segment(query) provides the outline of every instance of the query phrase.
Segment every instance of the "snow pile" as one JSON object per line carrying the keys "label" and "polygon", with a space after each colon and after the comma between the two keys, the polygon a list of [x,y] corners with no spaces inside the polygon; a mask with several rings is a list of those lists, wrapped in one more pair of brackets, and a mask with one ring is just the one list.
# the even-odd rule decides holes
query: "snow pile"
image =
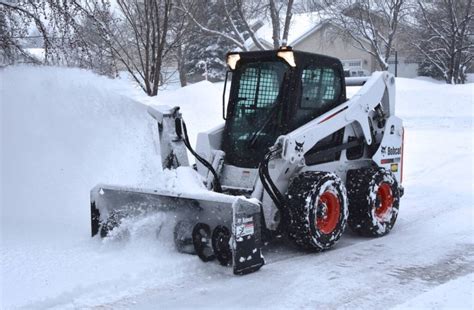
{"label": "snow pile", "polygon": [[[222,95],[224,83],[212,83],[208,81],[203,81],[181,88],[160,90],[158,96],[154,97],[150,97],[145,94],[138,88],[132,89],[128,88],[126,92],[122,91],[129,97],[146,105],[154,106],[159,105],[166,105],[170,107],[179,106],[185,122],[186,122],[190,140],[192,146],[195,147],[196,143],[197,133],[208,130],[224,122],[222,115]],[[227,89],[227,96],[229,94],[230,82],[228,82]],[[190,156],[190,161],[194,161]],[[127,79],[124,76],[123,80]]]}
{"label": "snow pile", "polygon": [[1,308],[14,306],[35,305],[43,299],[42,308],[58,304],[74,295],[95,290],[98,283],[108,287],[108,281],[134,277],[151,269],[164,270],[162,274],[173,274],[173,266],[177,260],[164,253],[173,252],[170,236],[160,236],[161,244],[156,241],[156,231],[166,219],[162,214],[138,223],[130,223],[131,242],[116,245],[90,239],[90,211],[89,190],[98,183],[119,184],[134,186],[157,187],[162,179],[159,159],[153,141],[156,128],[144,105],[121,95],[133,91],[127,82],[106,79],[78,69],[15,67],[0,71],[1,97],[1,252]]}
{"label": "snow pile", "polygon": [[161,213],[145,218],[128,219],[113,236],[102,241],[90,238],[90,223],[89,190],[98,183],[125,185],[134,187],[161,188],[173,191],[204,192],[195,170],[187,168],[161,172],[160,161],[155,142],[157,126],[147,112],[147,105],[155,104],[180,105],[190,131],[190,139],[194,145],[197,132],[221,123],[221,88],[205,81],[181,89],[162,92],[157,98],[150,98],[132,86],[126,78],[111,80],[83,70],[41,67],[11,67],[0,71],[1,117],[1,235],[0,245],[1,273],[0,280],[2,308],[25,306],[45,308],[62,305],[81,296],[81,305],[95,304],[141,292],[147,287],[154,286],[185,274],[199,274],[201,265],[196,257],[177,254],[172,241],[172,218]]}
{"label": "snow pile", "polygon": [[[197,133],[206,131],[224,122],[222,115],[222,100],[223,84],[220,83],[216,85],[207,81],[203,81],[174,91],[163,92],[159,95],[157,100],[148,103],[152,105],[161,104],[165,104],[172,107],[176,106],[180,106],[180,110],[187,125],[191,145],[195,147],[196,143]],[[190,157],[191,162],[194,162],[194,159]],[[227,93],[229,92],[229,88],[227,88]]]}
{"label": "snow pile", "polygon": [[195,170],[190,167],[179,167],[176,169],[171,169],[173,170],[165,169],[161,175],[160,188],[174,193],[198,193],[209,192],[204,185],[202,176],[198,174]]}
{"label": "snow pile", "polygon": [[1,71],[2,139],[2,227],[23,225],[19,230],[36,225],[39,231],[48,231],[49,225],[54,225],[58,233],[66,230],[83,232],[83,227],[89,225],[89,190],[99,182],[118,184],[141,185],[156,185],[159,159],[156,154],[152,138],[152,122],[143,105],[117,94],[120,89],[128,86],[81,70],[71,69],[18,67]]}
{"label": "snow pile", "polygon": [[430,81],[415,79],[397,78],[396,89],[397,87],[397,103],[396,112],[404,121],[408,126],[425,127],[423,126],[436,127],[440,126],[446,128],[451,127],[466,128],[472,126],[472,119],[474,112],[473,108],[474,102],[474,88],[473,84],[456,85],[440,84],[438,80],[434,82]]}

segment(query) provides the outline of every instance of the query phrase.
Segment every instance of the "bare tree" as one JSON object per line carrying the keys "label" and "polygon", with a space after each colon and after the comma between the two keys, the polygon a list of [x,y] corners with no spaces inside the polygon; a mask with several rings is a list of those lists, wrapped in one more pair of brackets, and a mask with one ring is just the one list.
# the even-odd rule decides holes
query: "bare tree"
{"label": "bare tree", "polygon": [[[116,73],[114,60],[103,41],[90,26],[87,19],[77,17],[78,10],[67,1],[47,0],[43,1],[29,0],[20,0],[16,1],[0,1],[0,43],[3,49],[0,53],[8,64],[20,61],[87,68],[103,74],[112,76]],[[98,7],[93,14],[105,24],[110,16],[108,2],[102,1],[102,6]],[[26,50],[34,41],[41,42],[44,52],[44,59],[34,57]]]}
{"label": "bare tree", "polygon": [[409,14],[405,0],[343,0],[339,1],[323,0],[325,5],[321,7],[326,18],[337,24],[344,34],[354,46],[374,56],[382,70],[388,70],[388,60],[393,51],[395,41],[400,22]]}
{"label": "bare tree", "polygon": [[[209,35],[219,36],[243,50],[247,50],[245,43],[246,39],[244,34],[245,32],[239,28],[236,21],[240,18],[233,16],[235,12],[231,5],[229,5],[228,1],[224,0],[225,18],[228,22],[232,30],[228,31],[221,29],[215,29],[207,26],[205,22],[200,20],[197,12],[199,11],[200,2],[195,0],[179,0],[179,4],[178,8],[183,11],[196,26],[203,32]],[[247,23],[248,28],[250,28],[250,33],[255,44],[260,48],[264,49],[259,40],[255,38],[255,34],[254,32]],[[243,10],[241,8],[239,15],[244,15]]]}
{"label": "bare tree", "polygon": [[[186,13],[190,19],[200,30],[209,35],[219,36],[235,45],[238,48],[245,51],[249,49],[246,41],[251,40],[257,49],[264,50],[266,47],[257,36],[252,23],[260,19],[269,13],[273,31],[273,36],[272,36],[274,48],[277,48],[287,42],[291,21],[294,0],[283,1],[281,0],[255,1],[243,0],[223,0],[224,8],[223,17],[228,23],[230,30],[216,29],[210,27],[198,19],[196,12],[199,5],[199,1],[193,0],[179,0],[179,9]],[[283,32],[281,32],[281,26],[283,23]],[[281,13],[285,11],[284,15]]]}
{"label": "bare tree", "polygon": [[117,59],[127,70],[140,87],[150,96],[157,96],[164,58],[174,43],[170,33],[170,20],[173,4],[173,0],[135,0],[131,1],[117,0],[120,14],[113,24],[106,24],[94,14],[94,10],[100,3],[96,1],[73,1],[75,6],[93,22]]}
{"label": "bare tree", "polygon": [[464,83],[466,76],[466,71],[472,64],[474,57],[474,44],[473,33],[474,29],[473,20],[473,9],[472,0],[437,0],[430,3],[425,3],[418,0],[418,4],[419,10],[418,14],[419,26],[418,38],[413,44],[424,57],[426,61],[435,67],[442,75],[447,83],[453,84]]}
{"label": "bare tree", "polygon": [[[100,28],[95,27],[95,21],[88,16],[80,15],[80,18],[70,18],[70,22],[71,26],[74,30],[72,37],[73,42],[66,54],[69,66],[76,66],[92,70],[97,73],[112,77],[116,77],[118,73],[117,59],[107,41],[103,39],[103,35]],[[114,24],[114,18],[109,2],[102,2],[102,5],[96,7],[93,13],[96,19],[100,20],[104,24],[110,27]]]}
{"label": "bare tree", "polygon": [[189,42],[197,35],[194,29],[194,24],[190,21],[188,15],[181,10],[175,8],[172,12],[172,16],[170,25],[173,38],[174,38],[172,46],[170,46],[170,56],[168,60],[172,62],[176,63],[178,76],[179,77],[180,85],[183,87],[187,85],[187,74],[185,62],[188,55],[188,50]]}
{"label": "bare tree", "polygon": [[[273,47],[277,50],[280,46],[288,44],[288,38],[290,26],[292,15],[292,10],[294,2],[293,0],[283,1],[279,1],[279,4],[274,0],[269,0],[269,7],[272,24],[272,31]],[[281,12],[286,5],[286,12],[283,23],[283,33],[280,32],[282,20],[281,16],[282,16]]]}
{"label": "bare tree", "polygon": [[[47,14],[45,8],[46,4],[31,0],[22,0],[14,2],[0,1],[0,24],[1,30],[0,37],[3,57],[7,59],[11,62],[15,61],[15,58],[21,57],[32,62],[39,62],[39,60],[31,56],[23,47],[22,41],[28,37],[30,25],[36,28],[43,41],[45,53],[44,61],[47,62],[49,57],[52,44],[50,40],[50,34],[44,21]],[[54,20],[49,23],[53,24]]]}

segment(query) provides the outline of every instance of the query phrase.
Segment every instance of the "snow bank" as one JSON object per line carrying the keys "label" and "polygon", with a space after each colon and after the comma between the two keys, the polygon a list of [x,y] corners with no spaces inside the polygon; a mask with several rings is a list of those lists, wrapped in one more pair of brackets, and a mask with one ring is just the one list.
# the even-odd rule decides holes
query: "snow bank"
{"label": "snow bank", "polygon": [[[180,106],[183,117],[187,125],[191,145],[195,147],[196,143],[197,133],[206,131],[224,122],[222,118],[222,88],[207,81],[203,81],[174,91],[164,92],[158,96],[159,103],[171,106]],[[190,158],[193,163],[194,158]]]}
{"label": "snow bank", "polygon": [[[157,224],[164,219],[159,217],[146,225],[138,225],[148,232],[140,235],[153,236],[152,240],[138,237],[146,244],[135,242],[117,247],[90,239],[90,225],[89,190],[98,183],[123,184],[134,186],[156,186],[159,179],[159,159],[154,148],[152,129],[156,130],[145,106],[119,94],[131,91],[128,83],[103,78],[83,70],[41,67],[10,67],[0,72],[1,98],[1,244],[1,308],[37,304],[41,299],[45,308],[60,302],[64,298],[97,288],[97,284],[143,272],[149,268],[156,268],[161,252],[170,252],[168,241],[162,246],[150,247],[150,241],[155,245]],[[172,269],[163,256],[158,267]],[[57,299],[48,301],[49,296]]]}
{"label": "snow bank", "polygon": [[471,126],[472,118],[474,114],[473,106],[474,102],[474,88],[472,84],[456,85],[442,84],[434,83],[430,81],[404,78],[396,78],[397,97],[396,98],[397,102],[396,113],[402,118],[410,124],[414,120],[419,123],[420,119],[429,121],[433,124],[439,125],[438,121],[443,121],[456,119],[456,124],[461,125],[458,120],[462,119],[462,126]]}
{"label": "snow bank", "polygon": [[[212,83],[208,81],[203,81],[176,89],[172,87],[169,89],[160,89],[157,97],[148,97],[143,91],[137,87],[133,88],[127,85],[126,91],[121,90],[126,96],[143,104],[151,106],[162,105],[166,105],[172,107],[179,106],[184,120],[186,122],[189,135],[190,142],[193,147],[196,147],[197,134],[211,129],[223,123],[222,112],[222,95],[224,84],[223,82],[216,83]],[[126,74],[121,77],[122,82],[129,83],[133,82]],[[196,161],[188,151],[188,157],[192,164]],[[229,95],[230,82],[228,82],[226,95]]]}
{"label": "snow bank", "polygon": [[63,233],[67,230],[84,232],[84,227],[89,225],[89,190],[98,182],[135,185],[156,185],[158,161],[152,140],[152,124],[144,106],[118,94],[119,90],[128,86],[82,70],[41,67],[18,67],[1,70],[2,140],[2,168],[1,181],[3,193],[1,200],[2,210],[2,227],[13,225],[37,226],[39,232],[54,224],[57,232]]}
{"label": "snow bank", "polygon": [[117,234],[127,238],[110,238],[104,241],[90,238],[89,190],[99,183],[177,190],[182,189],[202,191],[189,177],[186,183],[179,182],[194,172],[184,168],[177,171],[161,173],[160,161],[153,138],[157,130],[154,120],[146,113],[147,105],[154,104],[181,105],[194,144],[197,131],[207,129],[221,122],[220,88],[206,81],[181,89],[164,91],[154,98],[147,97],[126,79],[111,80],[83,70],[45,67],[25,67],[8,67],[0,72],[1,114],[1,231],[0,250],[1,272],[0,280],[1,294],[1,308],[20,307],[48,308],[64,304],[81,296],[81,304],[107,302],[112,295],[116,298],[139,293],[144,289],[183,275],[200,273],[202,265],[196,257],[177,254],[172,243],[172,219],[162,213],[146,219],[140,218],[128,221]]}

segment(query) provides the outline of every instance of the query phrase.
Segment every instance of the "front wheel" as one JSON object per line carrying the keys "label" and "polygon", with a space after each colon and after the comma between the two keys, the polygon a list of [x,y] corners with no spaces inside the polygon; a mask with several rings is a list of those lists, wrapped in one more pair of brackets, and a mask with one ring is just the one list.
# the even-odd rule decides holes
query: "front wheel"
{"label": "front wheel", "polygon": [[348,212],[348,205],[345,186],[339,177],[332,173],[324,172],[304,172],[292,180],[287,193],[288,207],[290,217],[289,234],[290,239],[294,240],[297,246],[307,250],[319,251],[328,249],[334,245],[342,235],[346,227]]}

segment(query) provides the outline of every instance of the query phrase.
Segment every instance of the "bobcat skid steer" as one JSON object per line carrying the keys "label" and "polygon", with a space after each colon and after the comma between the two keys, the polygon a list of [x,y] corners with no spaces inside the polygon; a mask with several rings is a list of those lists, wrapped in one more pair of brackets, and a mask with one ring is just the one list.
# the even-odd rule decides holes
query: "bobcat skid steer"
{"label": "bobcat skid steer", "polygon": [[[163,168],[171,169],[188,165],[187,150],[197,159],[195,167],[207,189],[200,193],[178,193],[155,189],[146,190],[97,185],[91,192],[92,235],[105,236],[125,218],[138,215],[144,216],[153,212],[168,212],[175,223],[174,240],[178,251],[196,254],[204,261],[216,259],[223,265],[232,265],[234,274],[245,274],[258,270],[264,263],[261,246],[277,236],[286,236],[303,250],[322,251],[333,247],[341,237],[347,225],[358,234],[373,237],[383,236],[391,230],[395,223],[403,190],[401,184],[403,160],[403,129],[401,119],[395,116],[395,78],[387,72],[376,72],[366,78],[345,79],[340,60],[331,57],[293,50],[288,46],[278,50],[231,53],[227,55],[228,72],[223,95],[223,116],[226,122],[218,127],[198,135],[196,150],[189,144],[186,126],[178,107],[149,108],[149,112],[158,123]],[[349,101],[346,97],[346,87],[350,85],[361,85],[360,89]],[[227,80],[231,75],[231,85],[227,88]]]}

